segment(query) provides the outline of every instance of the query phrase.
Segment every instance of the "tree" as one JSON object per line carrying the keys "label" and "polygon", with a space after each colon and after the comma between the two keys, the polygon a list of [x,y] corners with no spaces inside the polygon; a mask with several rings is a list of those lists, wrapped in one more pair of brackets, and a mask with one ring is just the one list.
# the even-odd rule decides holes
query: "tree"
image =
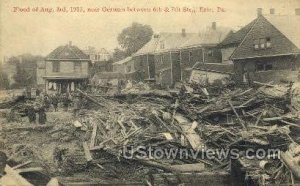
{"label": "tree", "polygon": [[134,21],[131,26],[124,29],[122,31],[118,36],[117,41],[118,39],[118,42],[122,48],[126,55],[125,57],[130,55],[136,52],[143,47],[146,43],[150,41],[153,34],[153,32],[152,28],[148,25],[143,25],[139,23],[135,23]]}
{"label": "tree", "polygon": [[33,80],[33,78],[32,74],[30,74],[23,68],[21,63],[17,63],[16,66],[16,73],[13,77],[15,81],[15,83],[14,87],[25,87],[32,84]]}
{"label": "tree", "polygon": [[115,48],[113,53],[113,57],[112,58],[114,62],[121,60],[127,57],[126,52],[118,48]]}
{"label": "tree", "polygon": [[8,76],[4,71],[2,67],[2,64],[0,64],[0,88],[1,90],[6,89],[10,88],[9,87],[9,81]]}
{"label": "tree", "polygon": [[43,56],[34,56],[30,54],[21,54],[23,55],[15,56],[11,57],[8,61],[8,63],[13,64],[16,66],[16,73],[13,77],[15,81],[15,85],[11,85],[15,88],[25,87],[27,86],[36,84],[36,75],[37,61],[44,59],[41,57]]}

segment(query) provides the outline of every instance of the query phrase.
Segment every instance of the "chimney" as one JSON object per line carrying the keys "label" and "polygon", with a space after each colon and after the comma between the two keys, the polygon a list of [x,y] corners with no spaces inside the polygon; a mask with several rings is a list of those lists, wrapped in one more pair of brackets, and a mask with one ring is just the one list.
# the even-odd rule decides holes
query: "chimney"
{"label": "chimney", "polygon": [[257,17],[261,16],[262,14],[263,9],[261,8],[257,8]]}
{"label": "chimney", "polygon": [[216,30],[216,22],[212,22],[212,29],[215,30]]}
{"label": "chimney", "polygon": [[273,8],[270,9],[270,14],[273,15],[275,14],[275,9]]}
{"label": "chimney", "polygon": [[182,32],[182,37],[185,37],[186,35],[186,31],[183,27]]}
{"label": "chimney", "polygon": [[300,14],[300,8],[296,8],[295,11],[295,15],[299,16]]}
{"label": "chimney", "polygon": [[72,41],[69,41],[69,46],[72,46]]}

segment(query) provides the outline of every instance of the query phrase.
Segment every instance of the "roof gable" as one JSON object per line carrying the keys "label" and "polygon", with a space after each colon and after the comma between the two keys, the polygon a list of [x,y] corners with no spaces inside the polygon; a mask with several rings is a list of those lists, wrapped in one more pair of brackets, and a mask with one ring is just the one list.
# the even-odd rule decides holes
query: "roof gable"
{"label": "roof gable", "polygon": [[[264,16],[260,16],[255,22],[252,26],[249,31],[245,36],[242,41],[233,53],[230,58],[234,60],[239,59],[253,58],[274,56],[285,55],[295,54],[300,52],[299,48],[283,33]],[[270,38],[271,42],[271,48],[265,49],[255,50],[253,46],[254,44],[254,40],[262,39],[263,38]],[[286,23],[280,22],[282,23],[281,27],[287,27],[291,26],[289,22],[284,22]]]}
{"label": "roof gable", "polygon": [[46,58],[46,60],[89,60],[89,57],[81,50],[77,47],[72,45],[66,45],[64,46],[60,46],[58,47],[49,54]]}
{"label": "roof gable", "polygon": [[299,34],[300,16],[294,15],[295,16],[279,15],[270,15],[266,16],[263,16],[275,27],[292,42],[300,49],[300,36]]}
{"label": "roof gable", "polygon": [[234,33],[229,33],[227,37],[220,43],[220,46],[223,46],[233,44],[239,44],[250,30],[256,21],[256,19],[254,20],[245,26],[241,28],[241,29]]}

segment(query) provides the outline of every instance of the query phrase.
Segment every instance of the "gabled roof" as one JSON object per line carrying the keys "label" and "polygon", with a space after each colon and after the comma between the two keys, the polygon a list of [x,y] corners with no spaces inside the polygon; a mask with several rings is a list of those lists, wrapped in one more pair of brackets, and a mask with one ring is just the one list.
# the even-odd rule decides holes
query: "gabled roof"
{"label": "gabled roof", "polygon": [[[164,32],[159,34],[154,37],[145,45],[132,56],[136,56],[163,52],[170,51],[175,51],[180,49],[194,47],[196,46],[215,45],[219,44],[230,32],[231,31],[229,28],[221,27],[217,27],[217,29],[215,30],[211,28],[208,28],[203,31],[199,33],[185,33],[184,35],[181,33],[168,33]],[[165,46],[161,49],[161,44]]]}
{"label": "gabled roof", "polygon": [[113,63],[113,65],[121,65],[128,62],[132,60],[132,57],[130,56],[124,59]]}
{"label": "gabled roof", "polygon": [[[278,56],[296,54],[300,53],[300,41],[299,30],[300,20],[300,16],[296,15],[262,15],[257,18],[249,24],[246,27],[250,26],[249,28],[245,29],[245,27],[243,29],[249,30],[242,39],[239,43],[239,45],[234,51],[230,57],[230,59],[236,59],[255,58],[259,57]],[[253,50],[249,50],[249,48],[244,46],[245,40],[249,41],[250,37],[254,37],[249,33],[255,28],[257,33],[259,30],[262,34],[264,32],[272,33],[269,29],[275,29],[274,32],[278,32],[277,36],[281,34],[286,38],[285,41],[291,43],[287,46],[281,45],[275,45],[268,50],[259,50],[255,51]],[[272,26],[272,28],[269,27]],[[258,39],[260,38],[255,38]]]}
{"label": "gabled roof", "polygon": [[188,40],[181,45],[180,48],[186,48],[198,46],[215,45],[219,44],[221,42],[232,32],[230,28],[222,27],[217,27],[216,29],[208,28],[205,30],[196,35],[194,35]]}
{"label": "gabled roof", "polygon": [[144,45],[141,49],[136,52],[133,56],[137,56],[147,54],[153,53],[155,50],[159,42],[157,41],[159,41],[159,37],[153,37],[149,42]]}
{"label": "gabled roof", "polygon": [[158,45],[155,51],[156,52],[162,52],[167,51],[178,50],[180,47],[181,49],[182,44],[192,39],[193,38],[197,37],[198,34],[196,33],[186,33],[183,37],[182,33],[161,33],[160,37],[160,41],[159,42],[163,42],[164,48],[160,48],[160,43]]}
{"label": "gabled roof", "polygon": [[60,46],[58,47],[49,54],[46,58],[46,60],[82,60],[89,60],[88,54],[87,56],[82,50],[80,50],[77,46],[71,45],[67,45],[63,46]]}
{"label": "gabled roof", "polygon": [[300,31],[299,27],[300,23],[300,16],[298,15],[289,16],[287,15],[266,15],[265,18],[275,27],[285,36],[294,44],[300,49],[300,36],[299,31]]}
{"label": "gabled roof", "polygon": [[250,30],[256,21],[256,19],[254,20],[245,26],[241,28],[241,29],[234,33],[229,33],[227,37],[220,43],[220,46],[228,45],[233,44],[239,44]]}

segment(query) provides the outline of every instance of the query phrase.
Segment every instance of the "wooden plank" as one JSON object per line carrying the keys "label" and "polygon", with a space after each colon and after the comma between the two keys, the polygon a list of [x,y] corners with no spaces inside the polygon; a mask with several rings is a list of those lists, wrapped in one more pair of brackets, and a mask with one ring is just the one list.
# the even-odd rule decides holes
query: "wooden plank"
{"label": "wooden plank", "polygon": [[34,172],[39,172],[43,171],[43,168],[41,167],[32,167],[28,168],[24,168],[18,169],[15,170],[19,173]]}
{"label": "wooden plank", "polygon": [[244,127],[243,128],[247,130],[247,128],[244,124],[243,119],[242,121],[238,114],[231,102],[229,99],[228,102],[231,108],[238,119],[240,124]]}
{"label": "wooden plank", "polygon": [[88,146],[87,142],[83,142],[83,147],[85,155],[85,157],[88,162],[93,160],[89,149]]}
{"label": "wooden plank", "polygon": [[204,143],[202,139],[200,137],[195,131],[194,128],[192,128],[193,123],[192,123],[186,118],[181,115],[177,114],[174,117],[174,118],[179,124],[180,128],[181,128],[184,135],[187,139],[194,150],[203,150]]}
{"label": "wooden plank", "polygon": [[97,133],[97,125],[94,121],[93,123],[93,127],[91,139],[90,144],[90,148],[93,148],[95,145],[95,141]]}
{"label": "wooden plank", "polygon": [[13,169],[17,169],[26,165],[32,163],[32,161],[27,161],[23,163],[15,166],[11,168]]}

